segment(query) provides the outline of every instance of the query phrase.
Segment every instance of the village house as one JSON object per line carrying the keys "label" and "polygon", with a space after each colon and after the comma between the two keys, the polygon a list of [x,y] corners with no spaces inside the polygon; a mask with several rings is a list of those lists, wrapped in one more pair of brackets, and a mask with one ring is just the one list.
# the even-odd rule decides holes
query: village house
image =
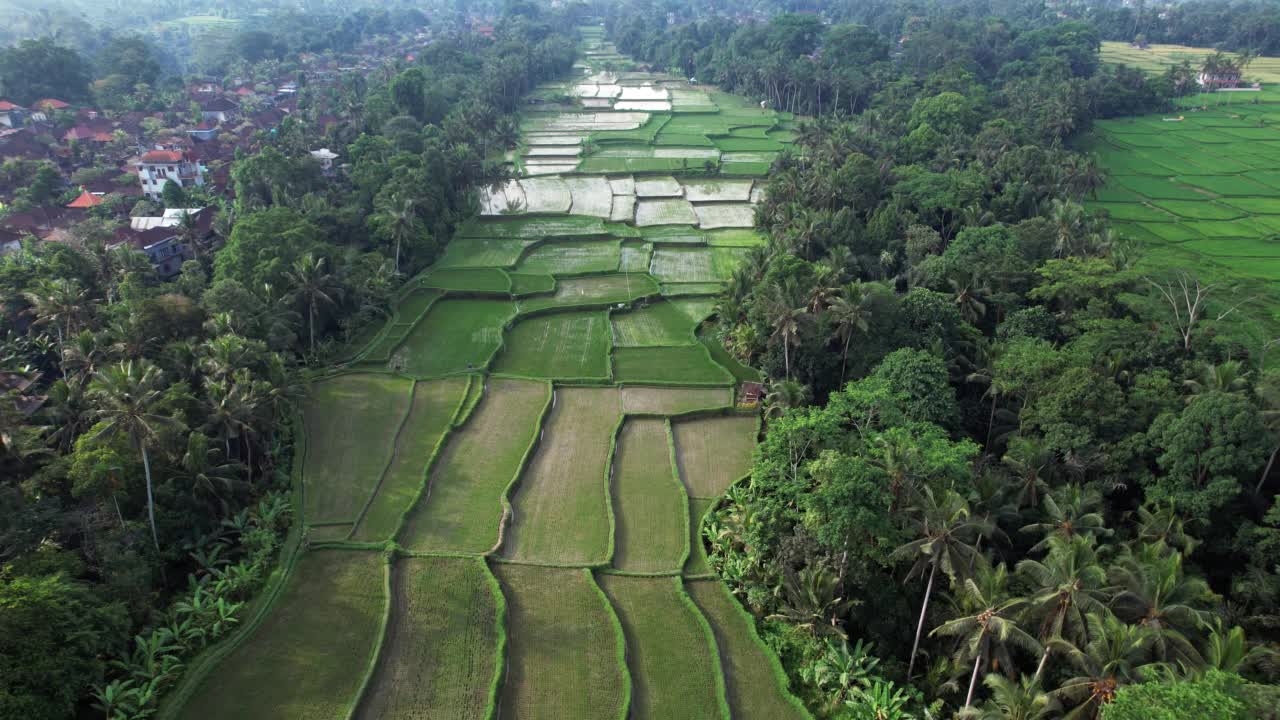
{"label": "village house", "polygon": [[214,123],[226,123],[238,113],[240,108],[238,104],[228,98],[219,96],[200,103],[202,121]]}
{"label": "village house", "polygon": [[48,122],[50,118],[55,112],[67,110],[71,108],[70,104],[60,100],[51,98],[40,99],[31,105],[31,120],[38,122]]}
{"label": "village house", "polygon": [[172,181],[182,188],[204,185],[204,169],[196,162],[189,160],[185,152],[168,150],[151,150],[142,155],[136,165],[143,193],[150,199],[157,200],[161,198],[166,183]]}
{"label": "village house", "polygon": [[25,115],[25,108],[10,102],[4,100],[0,100],[0,124],[10,128],[21,128]]}

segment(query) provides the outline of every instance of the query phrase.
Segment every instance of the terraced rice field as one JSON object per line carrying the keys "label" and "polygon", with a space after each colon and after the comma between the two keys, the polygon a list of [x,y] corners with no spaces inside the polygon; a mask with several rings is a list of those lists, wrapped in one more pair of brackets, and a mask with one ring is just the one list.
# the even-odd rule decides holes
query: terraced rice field
{"label": "terraced rice field", "polygon": [[393,537],[398,530],[403,514],[425,487],[427,465],[438,446],[442,444],[452,419],[465,398],[472,378],[478,386],[484,381],[478,376],[460,376],[440,380],[419,382],[414,385],[412,404],[403,425],[398,431],[392,456],[376,490],[356,526],[353,539],[363,541],[384,541]]}
{"label": "terraced rice field", "polygon": [[504,541],[503,556],[516,561],[558,565],[592,566],[607,563],[610,557],[612,526],[608,495],[608,479],[615,430],[622,417],[619,392],[611,388],[564,388],[557,389],[554,408],[546,423],[544,439],[522,476],[512,502],[512,520]]}
{"label": "terraced rice field", "polygon": [[[385,326],[364,331],[365,348],[348,348],[349,367],[313,383],[303,408],[306,456],[301,459],[300,543],[284,580],[244,622],[234,644],[188,675],[170,718],[586,719],[803,718],[748,616],[710,571],[700,535],[701,520],[727,486],[749,471],[758,418],[734,408],[738,381],[757,377],[711,340],[706,329],[728,276],[763,236],[747,225],[770,160],[787,140],[792,120],[740,99],[632,68],[593,28],[584,28],[581,76],[536,90],[548,97],[575,96],[573,110],[528,111],[511,179],[481,193],[482,216],[464,223],[438,263],[408,283]],[[1223,197],[1231,219],[1170,203],[1143,212],[1197,214],[1182,224],[1242,222],[1269,211],[1246,194]],[[1233,188],[1198,173],[1199,183],[1225,193]],[[1168,192],[1159,200],[1184,204],[1189,198]]]}
{"label": "terraced rice field", "polygon": [[[353,374],[338,377],[318,384],[304,408],[304,417],[309,440],[304,465],[305,513],[314,522],[339,521],[354,522],[367,499],[372,495],[394,445],[396,436],[411,400],[412,382],[377,374]],[[361,445],[363,452],[353,453],[346,450],[352,442]]]}
{"label": "terraced rice field", "polygon": [[464,558],[433,557],[399,559],[393,569],[393,596],[392,609],[376,680],[357,716],[362,720],[416,720],[420,718],[447,717],[463,720],[486,720],[491,700],[490,691],[495,676],[501,672],[499,648],[500,600],[495,582],[483,560]]}
{"label": "terraced rice field", "polygon": [[260,719],[342,717],[350,705],[361,681],[361,670],[368,664],[379,636],[379,625],[387,600],[383,593],[385,562],[380,554],[340,550],[319,550],[306,553],[294,570],[282,595],[265,621],[255,631],[253,641],[239,647],[220,663],[184,706],[181,715],[184,720]]}
{"label": "terraced rice field", "polygon": [[493,567],[507,600],[509,636],[508,665],[499,707],[500,716],[534,720],[563,720],[567,718],[586,720],[626,720],[629,675],[619,661],[623,651],[616,617],[607,599],[599,589],[589,571],[582,569],[554,569],[523,565],[498,564]]}
{"label": "terraced rice field", "polygon": [[490,378],[484,395],[466,423],[452,434],[435,466],[429,472],[427,493],[413,508],[399,537],[401,544],[413,550],[442,552],[485,553],[496,547],[502,513],[502,497],[508,486],[519,474],[523,460],[537,434],[538,424],[551,399],[549,384],[541,382]]}
{"label": "terraced rice field", "polygon": [[676,578],[649,578],[600,575],[598,580],[617,612],[623,628],[627,647],[627,663],[633,679],[630,717],[636,720],[709,720],[729,717],[723,677],[711,627],[686,594],[682,583]]}
{"label": "terraced rice field", "polygon": [[687,499],[672,462],[672,450],[669,444],[667,421],[655,418],[635,418],[625,421],[618,438],[611,492],[616,520],[615,543],[612,566],[618,570],[637,573],[679,573],[688,554]]}
{"label": "terraced rice field", "polygon": [[1114,233],[1143,247],[1138,269],[1159,277],[1189,267],[1203,283],[1219,283],[1218,300],[1228,306],[1244,303],[1227,321],[1233,332],[1249,336],[1270,338],[1280,326],[1280,301],[1271,289],[1280,277],[1280,156],[1271,148],[1270,141],[1280,141],[1280,131],[1273,123],[1280,118],[1280,97],[1270,90],[1259,93],[1207,94],[1184,99],[1188,107],[1166,115],[1100,121],[1085,145],[1095,152],[1108,180],[1087,206],[1110,216]]}

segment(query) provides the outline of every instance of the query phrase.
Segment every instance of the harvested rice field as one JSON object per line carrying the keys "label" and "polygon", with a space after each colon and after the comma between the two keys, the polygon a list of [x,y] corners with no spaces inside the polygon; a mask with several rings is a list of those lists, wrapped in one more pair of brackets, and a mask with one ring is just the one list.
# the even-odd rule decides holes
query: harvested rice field
{"label": "harvested rice field", "polygon": [[673,577],[626,577],[614,575],[598,575],[598,581],[616,611],[623,628],[632,683],[630,717],[639,720],[695,720],[730,719],[718,651],[710,625],[686,593],[680,579]]}
{"label": "harvested rice field", "polygon": [[623,662],[622,634],[609,602],[586,569],[561,569],[499,563],[493,565],[508,606],[508,663],[498,709],[501,716],[526,720],[621,720],[626,717],[629,674]]}
{"label": "harvested rice field", "polygon": [[499,639],[500,614],[498,588],[485,563],[478,558],[412,557],[398,559],[392,567],[392,610],[376,674],[356,717],[362,720],[415,720],[426,717],[448,717],[460,720],[485,720],[488,716],[494,679],[501,673]]}
{"label": "harvested rice field", "polygon": [[[411,382],[382,374],[348,374],[317,383],[304,408],[304,420],[309,439],[303,472],[306,503],[305,516],[309,522],[354,522],[376,487],[379,479],[391,456],[400,426],[410,405],[413,389]],[[363,450],[358,453],[347,452],[349,445],[355,443]]]}
{"label": "harvested rice field", "polygon": [[708,498],[718,497],[733,483],[747,475],[751,466],[751,449],[755,446],[759,420],[755,416],[732,414],[724,416],[708,417],[673,422],[673,433],[679,471],[691,497]]}
{"label": "harvested rice field", "polygon": [[516,487],[512,499],[512,518],[504,539],[503,554],[508,559],[529,563],[588,566],[606,564],[610,561],[612,529],[608,483],[614,434],[622,417],[620,398],[615,388],[557,388],[554,406],[545,424],[542,439]]}
{"label": "harvested rice field", "polygon": [[412,404],[403,425],[397,433],[393,454],[376,490],[355,528],[352,540],[378,542],[393,538],[404,515],[424,488],[428,461],[443,442],[452,420],[467,395],[470,384],[482,385],[483,379],[479,376],[458,376],[439,380],[416,382],[413,389]]}
{"label": "harvested rice field", "polygon": [[480,401],[465,424],[452,432],[429,476],[426,490],[414,505],[398,538],[401,545],[416,551],[472,553],[486,553],[497,545],[502,514],[502,497],[508,486],[518,475],[525,457],[538,433],[539,422],[551,400],[551,389],[548,383],[521,380],[490,378]]}
{"label": "harvested rice field", "polygon": [[383,594],[386,563],[381,554],[338,550],[311,550],[299,561],[279,599],[263,623],[209,675],[182,708],[182,720],[224,720],[229,717],[256,720],[344,716],[356,697],[364,668],[368,665],[379,636],[379,624],[388,600]]}
{"label": "harvested rice field", "polygon": [[612,568],[631,573],[678,573],[684,564],[688,549],[687,502],[682,485],[676,475],[669,443],[667,420],[655,418],[633,418],[625,421],[618,436],[611,492],[616,520],[615,543]]}

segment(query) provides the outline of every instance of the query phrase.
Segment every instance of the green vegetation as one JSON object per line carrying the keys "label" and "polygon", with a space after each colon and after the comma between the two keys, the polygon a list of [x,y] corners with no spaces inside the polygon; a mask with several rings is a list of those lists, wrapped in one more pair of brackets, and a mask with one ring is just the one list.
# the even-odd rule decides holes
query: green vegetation
{"label": "green vegetation", "polygon": [[607,381],[609,377],[609,317],[607,312],[566,312],[520,319],[504,338],[504,347],[493,367],[494,372],[537,378],[589,378]]}
{"label": "green vegetation", "polygon": [[[356,526],[352,539],[359,541],[383,541],[393,538],[405,513],[425,486],[427,463],[445,439],[455,412],[464,400],[468,387],[468,377],[456,377],[440,380],[417,382],[413,389],[412,405],[402,427],[398,431],[393,452],[376,491]],[[349,437],[342,442],[351,442]]]}
{"label": "green vegetation", "polygon": [[600,565],[608,563],[613,546],[613,527],[608,480],[615,432],[621,420],[621,402],[616,388],[556,388],[555,406],[545,424],[545,435],[522,475],[511,499],[513,519],[502,544],[504,557],[521,562],[572,565]]}
{"label": "green vegetation", "polygon": [[615,346],[637,346],[683,345],[694,343],[694,328],[714,310],[714,303],[709,300],[674,300],[656,302],[634,310],[611,313]]}
{"label": "green vegetation", "polygon": [[624,414],[641,414],[674,415],[692,411],[732,406],[734,400],[732,387],[652,387],[636,385],[622,387],[621,394]]}
{"label": "green vegetation", "polygon": [[229,718],[333,717],[345,714],[357,691],[361,667],[369,660],[379,636],[379,623],[388,599],[383,595],[386,562],[378,553],[333,550],[308,552],[297,564],[282,595],[267,617],[247,641],[223,660],[182,708],[182,719]]}
{"label": "green vegetation", "polygon": [[501,270],[489,268],[451,268],[434,270],[418,281],[423,287],[469,292],[480,292],[506,294],[511,291],[511,279]]}
{"label": "green vegetation", "polygon": [[417,377],[430,377],[484,367],[501,345],[503,327],[516,313],[513,302],[496,300],[454,299],[445,298],[435,303],[423,319],[419,321],[393,354],[391,363],[407,374]]}
{"label": "green vegetation", "polygon": [[[351,374],[318,383],[305,407],[306,429],[309,439],[308,456],[304,461],[305,515],[310,522],[341,521],[354,522],[373,493],[392,454],[398,432],[411,403],[412,386],[411,382],[384,375]],[[360,452],[349,452],[352,445],[362,448]]]}
{"label": "green vegetation", "polygon": [[688,599],[678,578],[646,578],[597,575],[597,580],[616,611],[623,628],[627,647],[627,660],[632,679],[631,703],[629,716],[638,720],[687,718],[691,720],[729,719],[728,709],[716,646],[696,608]]}
{"label": "green vegetation", "polygon": [[522,461],[538,431],[539,420],[550,401],[550,387],[545,383],[497,378],[488,380],[484,395],[464,425],[452,433],[428,476],[427,490],[414,505],[398,538],[401,545],[416,551],[482,553],[490,551],[498,542],[504,492],[520,470]]}
{"label": "green vegetation", "polygon": [[529,312],[552,308],[566,308],[578,306],[599,306],[629,302],[659,293],[657,285],[650,276],[642,274],[621,274],[559,279],[555,295],[532,297],[520,302],[520,312]]}
{"label": "green vegetation", "polygon": [[630,383],[715,384],[731,384],[734,378],[723,368],[712,360],[705,346],[697,344],[685,346],[651,347],[616,347],[613,354],[615,379],[620,382]]}
{"label": "green vegetation", "polygon": [[629,677],[622,663],[623,638],[616,628],[617,622],[607,601],[587,570],[546,568],[522,565],[498,564],[493,567],[508,603],[508,666],[503,685],[499,710],[502,717],[517,717],[532,720],[561,720],[566,717],[587,720],[623,720],[628,714]]}
{"label": "green vegetation", "polygon": [[369,687],[356,718],[408,719],[443,716],[465,720],[485,720],[490,717],[491,689],[496,675],[503,669],[495,666],[499,645],[501,617],[494,585],[484,562],[476,558],[400,558],[394,565],[392,579],[393,596],[391,616],[375,680]]}
{"label": "green vegetation", "polygon": [[612,567],[625,572],[646,573],[678,573],[685,561],[688,537],[686,501],[683,487],[675,476],[667,434],[667,422],[661,419],[633,418],[624,423],[618,437],[613,473],[611,493],[616,521],[615,544]]}
{"label": "green vegetation", "polygon": [[620,249],[618,241],[614,240],[585,241],[581,240],[573,242],[550,242],[539,245],[524,256],[517,268],[518,272],[553,275],[569,275],[611,272],[618,270],[620,261]]}

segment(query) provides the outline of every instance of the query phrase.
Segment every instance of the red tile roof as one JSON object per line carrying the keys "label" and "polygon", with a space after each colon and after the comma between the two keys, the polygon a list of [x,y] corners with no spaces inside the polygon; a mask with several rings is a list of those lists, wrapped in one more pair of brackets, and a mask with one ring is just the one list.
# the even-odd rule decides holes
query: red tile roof
{"label": "red tile roof", "polygon": [[5,112],[15,110],[20,110],[25,109],[20,106],[4,100],[0,100],[0,112]]}
{"label": "red tile roof", "polygon": [[38,108],[52,110],[60,110],[70,108],[70,104],[60,100],[51,98],[39,100],[33,104],[33,107]]}
{"label": "red tile roof", "polygon": [[103,199],[87,190],[83,189],[80,195],[73,202],[67,205],[68,208],[87,208],[96,206],[103,203]]}
{"label": "red tile roof", "polygon": [[141,158],[140,162],[145,163],[173,163],[182,162],[184,158],[184,154],[179,151],[152,150],[144,154]]}

